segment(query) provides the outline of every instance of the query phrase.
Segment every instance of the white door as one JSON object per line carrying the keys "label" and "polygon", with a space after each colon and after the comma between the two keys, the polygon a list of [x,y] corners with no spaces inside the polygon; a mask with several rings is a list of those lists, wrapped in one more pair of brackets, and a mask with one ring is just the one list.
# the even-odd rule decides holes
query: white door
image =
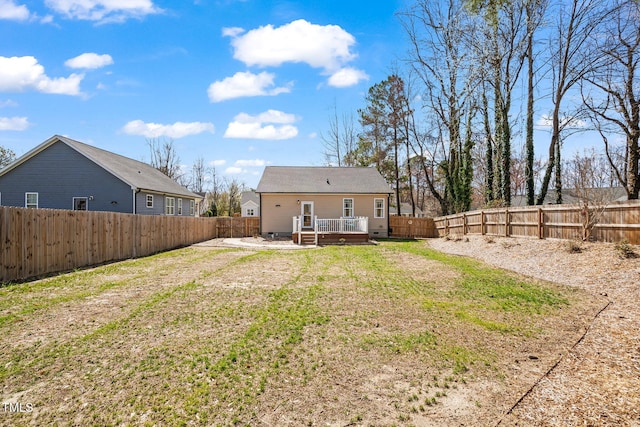
{"label": "white door", "polygon": [[302,228],[313,228],[313,202],[301,202],[301,210],[302,224]]}

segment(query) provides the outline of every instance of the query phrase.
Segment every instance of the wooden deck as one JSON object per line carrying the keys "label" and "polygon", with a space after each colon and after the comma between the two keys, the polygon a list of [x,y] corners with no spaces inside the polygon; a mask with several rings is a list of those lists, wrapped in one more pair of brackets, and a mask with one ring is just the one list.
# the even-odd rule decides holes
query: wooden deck
{"label": "wooden deck", "polygon": [[[350,244],[360,244],[369,242],[369,237],[368,233],[318,233],[318,245],[327,245]],[[315,242],[315,232],[311,231],[301,232],[301,244],[308,244],[313,245]],[[298,233],[293,233],[292,238],[294,243],[298,244]]]}

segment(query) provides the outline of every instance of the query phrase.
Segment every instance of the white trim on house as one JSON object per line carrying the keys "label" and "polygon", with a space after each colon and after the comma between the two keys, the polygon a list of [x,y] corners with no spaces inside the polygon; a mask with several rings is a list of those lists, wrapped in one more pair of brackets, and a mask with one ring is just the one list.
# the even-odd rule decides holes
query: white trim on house
{"label": "white trim on house", "polygon": [[182,198],[178,198],[177,201],[177,215],[182,215]]}
{"label": "white trim on house", "polygon": [[[374,218],[381,219],[385,218],[385,203],[384,198],[374,198]],[[378,202],[381,202],[381,205],[378,206]]]}
{"label": "white trim on house", "polygon": [[195,216],[195,200],[189,200],[190,204],[189,203],[190,216]]}
{"label": "white trim on house", "polygon": [[[354,203],[354,198],[343,198],[343,207],[342,211],[343,215],[341,215],[345,218],[350,218],[354,217],[355,208]],[[350,201],[350,203],[347,202]]]}
{"label": "white trim on house", "polygon": [[173,197],[165,197],[165,215],[175,215],[175,198]]}
{"label": "white trim on house", "polygon": [[[259,216],[259,204],[251,200],[244,202],[241,206],[242,215],[243,217],[254,216]],[[251,209],[253,212],[252,214],[248,213]]]}
{"label": "white trim on house", "polygon": [[[39,193],[37,192],[25,192],[25,207],[28,208],[38,208],[39,204]],[[29,203],[29,196],[32,196],[35,195],[35,206],[33,202]]]}
{"label": "white trim on house", "polygon": [[[313,228],[314,224],[314,201],[301,201],[300,206],[301,204],[301,228]],[[309,212],[305,214],[305,206],[310,206]],[[306,221],[308,217],[308,222]]]}
{"label": "white trim on house", "polygon": [[[80,196],[76,197],[72,197],[72,210],[88,210],[88,197],[84,196]],[[78,204],[76,204],[76,201],[81,201],[84,200],[84,209],[83,209],[78,208],[82,205]]]}

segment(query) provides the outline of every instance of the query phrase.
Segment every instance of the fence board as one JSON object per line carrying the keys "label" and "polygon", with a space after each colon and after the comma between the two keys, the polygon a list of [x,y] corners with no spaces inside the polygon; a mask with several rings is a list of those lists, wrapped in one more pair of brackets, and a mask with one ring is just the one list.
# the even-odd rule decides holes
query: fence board
{"label": "fence board", "polygon": [[587,213],[581,205],[554,205],[536,206],[517,208],[503,208],[469,212],[434,218],[435,228],[438,235],[454,234],[458,235],[473,234],[500,236],[560,239],[582,239],[584,231],[583,223],[585,215],[602,214],[593,229],[591,235],[592,239],[605,242],[618,242],[622,240],[627,240],[632,244],[640,244],[640,201],[630,201],[621,203],[612,204],[605,207],[590,207],[595,211]]}
{"label": "fence board", "polygon": [[[259,218],[205,218],[137,215],[108,212],[98,212],[34,209],[0,206],[0,282],[25,279],[30,277],[98,264],[111,261],[143,256],[219,237],[238,237],[253,236],[259,233]],[[222,234],[218,234],[218,224],[222,224]]]}
{"label": "fence board", "polygon": [[432,218],[419,218],[399,216],[394,215],[389,217],[389,226],[391,230],[391,237],[414,238],[418,237],[422,238],[433,237],[437,237],[437,231],[434,222]]}

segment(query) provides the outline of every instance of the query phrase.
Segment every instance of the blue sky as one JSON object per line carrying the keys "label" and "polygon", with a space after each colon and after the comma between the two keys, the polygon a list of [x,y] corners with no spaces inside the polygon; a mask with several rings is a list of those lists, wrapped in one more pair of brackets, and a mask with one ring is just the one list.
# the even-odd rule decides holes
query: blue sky
{"label": "blue sky", "polygon": [[139,160],[150,160],[146,138],[173,138],[182,164],[188,167],[200,156],[223,177],[234,178],[254,188],[265,165],[321,165],[324,161],[321,133],[326,133],[334,105],[338,112],[353,112],[362,106],[367,88],[387,77],[406,49],[405,36],[394,13],[402,7],[403,1],[326,0],[314,1],[200,0],[0,0],[0,144],[21,155],[57,133]]}

